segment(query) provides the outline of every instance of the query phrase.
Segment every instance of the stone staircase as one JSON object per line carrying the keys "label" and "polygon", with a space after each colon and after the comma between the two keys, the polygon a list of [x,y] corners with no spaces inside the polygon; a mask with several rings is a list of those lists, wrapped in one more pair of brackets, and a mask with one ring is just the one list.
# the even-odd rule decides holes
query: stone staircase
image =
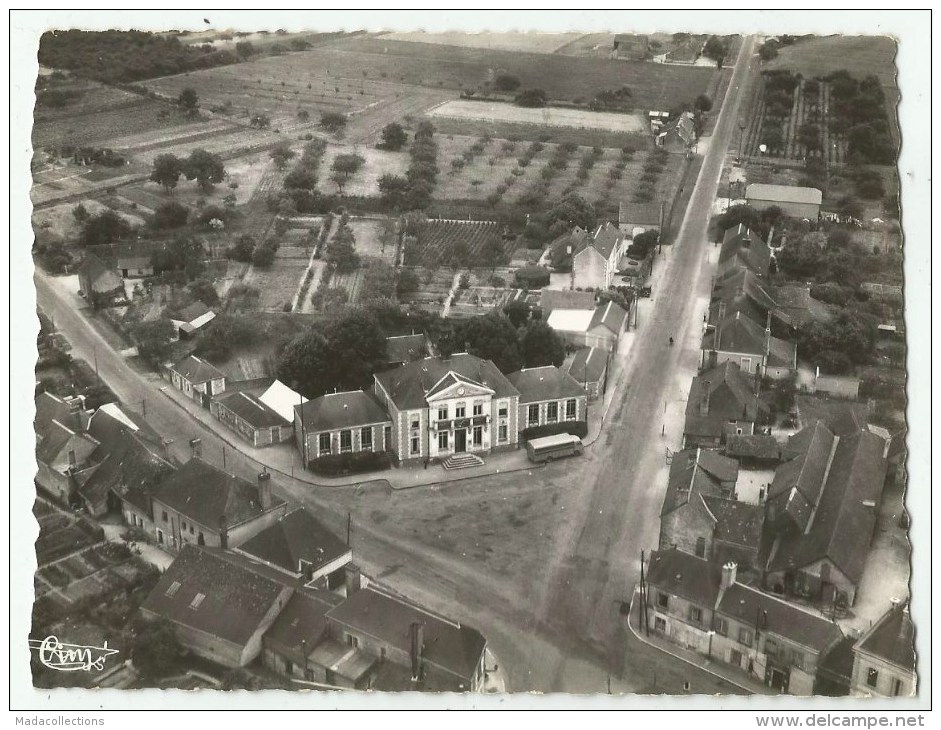
{"label": "stone staircase", "polygon": [[476,455],[465,453],[461,453],[452,455],[445,460],[442,465],[446,470],[451,470],[467,468],[484,465],[484,461]]}

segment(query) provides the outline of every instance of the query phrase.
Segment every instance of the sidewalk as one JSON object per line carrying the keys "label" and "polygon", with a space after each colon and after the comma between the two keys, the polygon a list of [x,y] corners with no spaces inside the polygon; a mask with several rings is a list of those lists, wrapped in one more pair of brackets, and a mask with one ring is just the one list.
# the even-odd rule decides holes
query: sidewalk
{"label": "sidewalk", "polygon": [[709,673],[752,694],[776,696],[780,694],[750,676],[725,665],[719,661],[684,648],[652,633],[648,637],[640,625],[641,611],[639,601],[639,591],[635,589],[631,601],[630,610],[627,621],[631,633],[640,641],[697,668]]}
{"label": "sidewalk", "polygon": [[203,427],[210,431],[232,448],[273,472],[318,487],[337,487],[356,486],[366,483],[384,483],[393,490],[461,481],[487,475],[495,475],[544,468],[544,464],[537,465],[529,462],[524,449],[486,455],[484,465],[456,470],[447,470],[440,464],[429,464],[426,469],[422,465],[397,467],[380,471],[356,474],[333,478],[317,476],[302,469],[293,441],[260,449],[246,443],[212,416],[209,411],[202,408],[167,383],[160,391]]}

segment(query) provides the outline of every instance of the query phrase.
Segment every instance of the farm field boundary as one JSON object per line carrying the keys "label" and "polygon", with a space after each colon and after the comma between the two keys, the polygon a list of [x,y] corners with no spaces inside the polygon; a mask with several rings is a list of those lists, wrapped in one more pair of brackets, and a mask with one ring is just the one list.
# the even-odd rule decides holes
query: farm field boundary
{"label": "farm field boundary", "polygon": [[500,102],[489,102],[457,100],[446,102],[429,110],[425,113],[432,118],[444,118],[481,120],[488,123],[495,122],[597,130],[631,134],[642,133],[646,127],[642,115],[587,111],[562,108],[526,108]]}
{"label": "farm field boundary", "polygon": [[480,136],[488,135],[500,139],[552,142],[561,144],[568,143],[589,147],[645,149],[654,147],[646,134],[615,132],[593,129],[581,129],[566,127],[551,127],[541,124],[533,124],[486,121],[478,119],[455,119],[444,117],[435,117],[432,121],[438,134],[445,135]]}

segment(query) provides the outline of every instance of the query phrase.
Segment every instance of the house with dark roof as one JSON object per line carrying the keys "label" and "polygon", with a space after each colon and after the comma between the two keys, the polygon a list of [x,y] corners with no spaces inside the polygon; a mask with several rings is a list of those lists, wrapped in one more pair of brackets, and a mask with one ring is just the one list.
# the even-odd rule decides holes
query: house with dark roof
{"label": "house with dark roof", "polygon": [[909,611],[909,603],[897,602],[862,635],[853,647],[853,667],[850,693],[855,696],[866,697],[910,697],[915,695],[917,681],[913,623]]}
{"label": "house with dark roof", "polygon": [[279,581],[276,574],[265,574],[224,551],[186,545],[160,578],[141,606],[141,613],[146,620],[162,619],[170,623],[179,641],[194,654],[227,667],[246,666],[256,659],[262,651],[263,636],[283,611],[294,594],[296,588],[288,581]]}
{"label": "house with dark roof", "polygon": [[583,347],[574,353],[573,357],[564,366],[565,371],[583,387],[590,402],[604,397],[607,381],[608,368],[610,353],[604,349],[592,347]]}
{"label": "house with dark roof", "polygon": [[416,360],[422,359],[432,354],[431,344],[425,334],[414,334],[387,337],[384,361],[382,369],[394,368]]}
{"label": "house with dark roof", "polygon": [[696,141],[694,118],[691,112],[686,111],[679,116],[676,121],[661,129],[657,134],[655,141],[656,146],[670,152],[687,154]]}
{"label": "house with dark roof", "polygon": [[687,401],[684,431],[684,445],[716,448],[725,443],[731,435],[753,435],[755,423],[768,415],[770,409],[755,394],[755,382],[753,376],[746,375],[735,362],[726,361],[721,364],[696,376],[692,381]]}
{"label": "house with dark roof", "polygon": [[[111,511],[121,511],[121,495],[129,491],[146,493],[175,468],[166,458],[166,450],[162,441],[149,426],[145,426],[139,417],[132,418],[113,404],[108,404],[113,407],[106,411],[104,406],[93,414],[88,425],[88,432],[100,443],[91,457],[95,465],[93,473],[78,490],[78,494],[88,512],[94,517],[100,517]],[[139,526],[136,520],[128,518],[128,523]]]}
{"label": "house with dark roof", "polygon": [[35,396],[36,413],[34,421],[34,429],[36,437],[36,459],[38,468],[35,478],[36,486],[61,502],[72,503],[78,499],[78,490],[92,474],[96,465],[93,456],[100,443],[86,431],[87,421],[79,398],[67,401],[52,394],[44,392]]}
{"label": "house with dark roof", "polygon": [[171,320],[176,328],[180,339],[188,339],[194,336],[204,329],[216,316],[212,309],[199,300],[192,303],[179,312],[179,319],[173,319]]}
{"label": "house with dark roof", "polygon": [[186,544],[233,549],[276,521],[285,514],[288,505],[279,497],[272,494],[270,474],[262,471],[255,484],[217,468],[198,457],[193,457],[185,464],[167,476],[149,492],[155,535],[158,545],[172,552],[180,551]]}
{"label": "house with dark roof", "polygon": [[225,374],[206,361],[192,354],[168,369],[172,385],[205,408],[210,408],[211,398],[222,394],[225,390]]}
{"label": "house with dark roof", "polygon": [[119,275],[92,253],[86,252],[82,262],[77,270],[81,295],[94,307],[107,306],[114,302],[125,298],[125,293],[123,281]]}
{"label": "house with dark roof", "polygon": [[210,412],[220,421],[254,447],[264,447],[290,440],[293,436],[293,423],[284,419],[277,412],[261,401],[258,397],[242,391],[224,393],[210,400]]}
{"label": "house with dark roof", "polygon": [[748,569],[757,564],[764,516],[763,507],[736,501],[735,486],[738,475],[738,463],[714,451],[697,448],[678,452],[673,455],[666,493],[661,511],[659,547],[663,550],[674,548],[714,562],[724,563],[731,560]]}
{"label": "house with dark roof", "polygon": [[757,274],[745,268],[728,270],[723,277],[717,279],[711,295],[708,325],[713,328],[721,321],[740,313],[762,327],[770,324],[774,330],[774,322],[769,322],[769,314],[773,317],[777,314],[777,301],[771,296],[765,283]]}
{"label": "house with dark roof", "polygon": [[639,233],[652,229],[663,230],[664,208],[664,203],[638,203],[626,201],[621,201],[619,205],[618,228],[629,237],[632,238]]}
{"label": "house with dark roof", "polygon": [[389,415],[391,423],[389,448],[400,462],[415,462],[433,459],[447,459],[453,456],[468,453],[480,456],[492,451],[516,448],[518,440],[519,393],[507,377],[490,361],[465,353],[457,353],[448,358],[428,358],[410,363],[399,368],[374,375],[374,393]]}
{"label": "house with dark roof", "polygon": [[761,469],[777,465],[781,461],[782,449],[775,437],[769,434],[756,434],[746,435],[729,435],[726,440],[725,455],[738,461],[742,466]]}
{"label": "house with dark roof", "polygon": [[306,509],[298,508],[286,514],[237,547],[235,551],[302,581],[308,586],[332,591],[344,585],[346,576],[345,568],[352,563],[352,552],[349,546],[337,537]]}
{"label": "house with dark roof", "polygon": [[389,691],[415,689],[462,692],[475,692],[482,688],[485,676],[486,640],[476,629],[433,613],[375,586],[371,586],[355,592],[339,605],[328,611],[326,615],[340,644],[400,667],[410,667],[410,675],[400,671],[378,676],[374,688]]}
{"label": "house with dark roof", "polygon": [[574,252],[572,266],[572,289],[606,289],[612,285],[625,247],[625,238],[623,232],[609,222],[599,225],[593,233],[583,238],[579,250]]}
{"label": "house with dark roof", "polygon": [[647,619],[652,630],[677,644],[729,665],[780,692],[798,695],[814,694],[818,665],[842,642],[843,636],[836,624],[739,581],[736,564],[732,562],[721,565],[675,549],[653,551],[647,569]]}
{"label": "house with dark roof", "polygon": [[584,435],[587,431],[587,393],[581,384],[560,368],[551,365],[534,368],[526,368],[509,375],[508,379],[519,393],[519,407],[518,422],[521,428],[521,436],[526,437],[528,429],[539,429],[539,435],[549,435],[541,431],[568,432],[574,435]]}
{"label": "house with dark roof", "polygon": [[305,464],[319,458],[335,454],[390,451],[393,442],[392,421],[386,410],[373,393],[364,391],[350,391],[325,395],[294,407],[294,429],[296,442]]}
{"label": "house with dark roof", "polygon": [[720,319],[713,328],[708,328],[703,337],[701,349],[701,367],[712,368],[727,361],[732,361],[739,365],[744,373],[761,375],[777,379],[785,378],[794,373],[797,367],[797,348],[795,343],[775,337],[771,334],[770,317],[764,328],[748,316],[742,316],[742,311],[736,311],[733,315]]}
{"label": "house with dark roof", "polygon": [[757,233],[753,232],[743,223],[727,228],[724,234],[720,250],[716,277],[720,278],[731,271],[742,269],[750,271],[762,277],[766,277],[769,271],[771,259],[771,253],[770,249]]}
{"label": "house with dark roof", "polygon": [[777,468],[766,503],[766,522],[771,540],[765,571],[764,584],[784,593],[792,594],[830,606],[847,607],[855,603],[856,591],[862,578],[877,521],[877,513],[887,472],[885,440],[867,429],[837,436],[820,421],[791,437],[784,452],[791,457]]}
{"label": "house with dark roof", "polygon": [[540,294],[540,306],[545,320],[555,309],[572,310],[593,311],[596,306],[595,302],[596,298],[595,292],[589,291],[543,289]]}
{"label": "house with dark roof", "polygon": [[814,221],[818,218],[822,201],[822,192],[815,188],[795,186],[752,183],[746,187],[745,196],[747,204],[759,210],[771,207],[779,207],[787,217],[804,218]]}

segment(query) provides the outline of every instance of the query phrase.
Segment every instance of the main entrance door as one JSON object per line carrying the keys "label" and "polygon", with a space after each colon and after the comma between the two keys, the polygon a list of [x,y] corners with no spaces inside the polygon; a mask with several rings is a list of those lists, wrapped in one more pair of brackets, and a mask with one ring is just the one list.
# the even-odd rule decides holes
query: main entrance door
{"label": "main entrance door", "polygon": [[455,432],[455,453],[462,453],[466,451],[466,447],[467,433],[466,429],[457,429]]}

